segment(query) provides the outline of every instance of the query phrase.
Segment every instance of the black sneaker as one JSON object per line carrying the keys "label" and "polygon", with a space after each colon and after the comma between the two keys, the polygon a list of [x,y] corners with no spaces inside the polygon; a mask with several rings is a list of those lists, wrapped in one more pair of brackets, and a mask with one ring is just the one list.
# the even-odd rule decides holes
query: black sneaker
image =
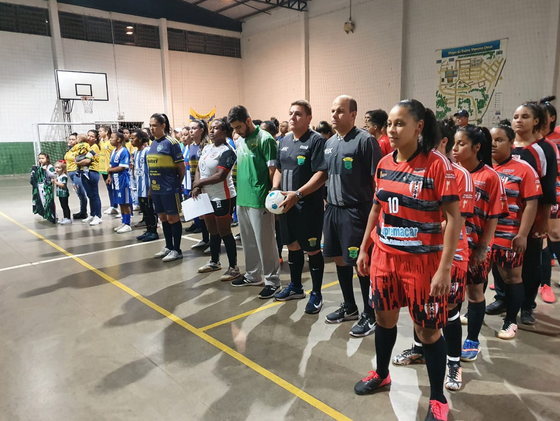
{"label": "black sneaker", "polygon": [[356,307],[353,309],[349,309],[346,303],[342,303],[339,308],[335,311],[331,313],[326,316],[326,323],[339,323],[345,321],[356,320],[359,318],[358,313],[358,308]]}
{"label": "black sneaker", "polygon": [[375,392],[379,389],[383,387],[390,386],[391,382],[390,374],[385,379],[381,379],[378,374],[374,371],[370,371],[367,376],[357,383],[354,388],[355,393],[359,395],[366,395],[371,394]]}
{"label": "black sneaker", "polygon": [[74,214],[73,215],[73,219],[84,219],[88,217],[89,216],[85,213],[76,213]]}
{"label": "black sneaker", "polygon": [[143,241],[146,236],[148,233],[148,231],[145,231],[144,233],[139,236],[138,236],[135,238],[139,241]]}
{"label": "black sneaker", "polygon": [[266,285],[257,296],[262,299],[268,299],[273,298],[275,293],[280,289],[280,286],[268,285]]}
{"label": "black sneaker", "polygon": [[244,276],[244,277],[234,280],[229,284],[234,287],[257,286],[263,285],[263,281],[251,281]]}
{"label": "black sneaker", "polygon": [[486,306],[486,311],[485,309],[486,314],[491,315],[497,315],[501,314],[505,312],[507,307],[505,302],[501,300],[496,300],[490,304]]}
{"label": "black sneaker", "polygon": [[350,332],[349,332],[351,336],[356,337],[364,337],[369,335],[375,332],[376,328],[376,322],[374,317],[369,315],[365,313],[362,313],[359,320],[352,328]]}
{"label": "black sneaker", "polygon": [[534,314],[532,310],[522,310],[520,320],[521,318],[521,323],[527,325],[534,325],[536,320],[535,319]]}
{"label": "black sneaker", "polygon": [[159,235],[156,233],[149,233],[147,232],[142,240],[143,242],[147,242],[154,241],[159,239]]}
{"label": "black sneaker", "polygon": [[195,224],[192,224],[192,225],[186,228],[185,227],[185,232],[187,233],[191,233],[197,228]]}

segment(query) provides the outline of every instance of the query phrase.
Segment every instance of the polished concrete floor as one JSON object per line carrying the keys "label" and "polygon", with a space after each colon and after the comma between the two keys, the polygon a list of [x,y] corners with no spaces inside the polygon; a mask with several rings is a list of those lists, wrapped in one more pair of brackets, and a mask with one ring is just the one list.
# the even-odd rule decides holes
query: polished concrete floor
{"label": "polished concrete floor", "polygon": [[[326,265],[323,311],[318,315],[304,315],[305,300],[280,303],[256,299],[257,287],[233,289],[218,279],[221,273],[197,274],[196,269],[207,261],[207,255],[189,250],[198,236],[184,236],[184,260],[166,264],[152,258],[163,242],[138,244],[134,238],[139,231],[122,235],[112,232],[119,220],[105,218],[103,224],[94,228],[77,223],[71,226],[53,226],[31,213],[30,188],[27,177],[0,178],[0,261],[1,363],[0,420],[389,420],[423,420],[427,410],[429,389],[425,367],[392,368],[392,390],[363,398],[353,394],[353,385],[370,370],[374,361],[374,336],[356,340],[347,335],[352,324],[326,325],[323,317],[342,301],[333,264]],[[502,319],[489,315],[482,330],[482,354],[475,363],[464,363],[464,389],[447,395],[452,409],[450,420],[560,420],[560,304],[550,305],[538,302],[536,327],[519,332],[515,340],[507,343],[494,337]],[[411,321],[403,310],[395,352],[411,344]],[[282,266],[282,282],[288,282],[287,263]],[[557,283],[560,273],[554,270],[555,292],[560,293]],[[73,211],[78,210],[75,194],[70,201]],[[304,273],[305,287],[311,287],[308,272]]]}

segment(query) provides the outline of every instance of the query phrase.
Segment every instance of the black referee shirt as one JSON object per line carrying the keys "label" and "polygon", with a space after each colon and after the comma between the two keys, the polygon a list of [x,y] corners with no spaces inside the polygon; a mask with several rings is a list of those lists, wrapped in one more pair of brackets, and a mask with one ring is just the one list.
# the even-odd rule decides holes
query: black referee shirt
{"label": "black referee shirt", "polygon": [[[313,130],[309,130],[299,139],[295,139],[293,133],[288,134],[281,139],[279,143],[277,157],[277,167],[282,173],[281,189],[284,191],[297,191],[308,182],[317,171],[321,171],[327,168],[324,155],[325,145],[325,140],[323,136]],[[307,196],[302,200],[308,200],[314,198],[322,201],[322,191],[319,189]]]}
{"label": "black referee shirt", "polygon": [[373,178],[378,163],[382,156],[381,150],[377,140],[366,131],[355,127],[342,139],[337,133],[326,142],[325,151],[325,159],[327,164],[328,176],[327,202],[332,205],[342,207],[351,207],[366,203],[371,204],[373,200]]}

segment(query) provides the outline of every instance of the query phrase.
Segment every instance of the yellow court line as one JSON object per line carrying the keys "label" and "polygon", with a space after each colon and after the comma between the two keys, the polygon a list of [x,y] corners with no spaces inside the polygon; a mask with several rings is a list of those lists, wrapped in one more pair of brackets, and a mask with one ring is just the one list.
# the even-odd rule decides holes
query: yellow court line
{"label": "yellow court line", "polygon": [[174,322],[201,339],[217,348],[279,386],[300,399],[334,419],[338,421],[351,421],[351,419],[301,389],[297,387],[253,361],[199,329],[186,322],[174,314],[165,309],[103,272],[97,269],[33,230],[30,229],[16,221],[2,212],[0,212],[1,216],[43,241],[62,253],[70,257],[75,261],[152,309]]}
{"label": "yellow court line", "polygon": [[[286,303],[278,301],[246,312],[229,318],[206,326],[199,328],[202,331],[206,331],[213,328],[226,324],[230,323],[234,321],[254,314],[268,309]],[[325,289],[333,286],[338,284],[340,282],[336,281],[325,285],[323,285],[321,289]],[[305,294],[309,294],[312,290],[308,290]]]}

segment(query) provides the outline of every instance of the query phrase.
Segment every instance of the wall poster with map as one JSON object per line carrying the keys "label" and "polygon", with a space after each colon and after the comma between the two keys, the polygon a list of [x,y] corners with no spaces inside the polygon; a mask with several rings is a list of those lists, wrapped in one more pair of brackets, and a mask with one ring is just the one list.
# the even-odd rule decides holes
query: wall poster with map
{"label": "wall poster with map", "polygon": [[470,115],[469,120],[470,124],[481,124],[490,125],[502,119],[502,94],[497,89],[506,61],[507,38],[473,45],[439,50],[436,51],[436,61],[439,79],[438,88],[436,92],[436,119],[442,119],[453,114],[462,109],[466,109]]}

